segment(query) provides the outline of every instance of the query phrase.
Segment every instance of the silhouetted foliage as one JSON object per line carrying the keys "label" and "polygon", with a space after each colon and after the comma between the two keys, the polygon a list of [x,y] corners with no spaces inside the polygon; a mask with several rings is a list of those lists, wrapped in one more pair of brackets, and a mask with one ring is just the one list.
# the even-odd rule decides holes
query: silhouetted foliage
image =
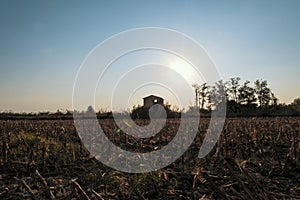
{"label": "silhouetted foliage", "polygon": [[[250,81],[246,80],[243,84],[240,84],[240,77],[235,77],[224,83],[223,79],[210,86],[205,83],[201,85],[193,84],[195,91],[196,96],[195,101],[195,106],[189,110],[199,109],[202,115],[207,116],[211,110],[217,109],[217,105],[221,103],[224,99],[221,98],[225,96],[227,105],[227,116],[292,116],[296,116],[300,115],[300,98],[296,98],[290,105],[278,104],[278,99],[272,91],[268,84],[267,80],[256,80],[252,86],[250,85]],[[201,91],[202,86],[205,86],[205,92],[202,93],[202,99],[205,99],[205,101],[201,101]]]}
{"label": "silhouetted foliage", "polygon": [[[300,98],[295,98],[292,103],[285,105],[287,104],[278,103],[278,99],[269,86],[267,80],[256,80],[251,87],[251,82],[247,80],[240,85],[240,77],[235,77],[226,82],[220,80],[213,85],[209,85],[206,83],[200,84],[193,84],[195,91],[195,104],[185,111],[187,113],[194,113],[194,111],[200,111],[201,116],[210,116],[212,110],[219,109],[216,107],[226,100],[227,108],[226,113],[228,117],[251,116],[300,116]],[[55,112],[49,112],[47,111],[35,113],[15,113],[12,111],[5,111],[0,114],[0,119],[5,120],[16,120],[20,119],[35,120],[46,120],[57,119],[64,120],[73,118],[73,114],[80,115],[85,113],[96,114],[98,119],[110,119],[114,117],[112,111],[100,109],[97,113],[92,106],[88,106],[87,110],[83,111],[58,110]],[[149,108],[145,108],[141,106],[135,106],[130,113],[133,119],[149,119]],[[165,103],[164,108],[168,118],[175,118],[180,117],[182,110],[167,103]],[[155,117],[159,117],[159,114]],[[116,117],[119,114],[115,114]]]}
{"label": "silhouetted foliage", "polygon": [[297,99],[294,99],[292,103],[291,104],[291,105],[296,106],[300,106],[300,98],[295,98]]}
{"label": "silhouetted foliage", "polygon": [[[137,106],[136,108],[135,106],[131,112],[131,115],[132,119],[148,119],[150,118],[149,113],[151,109],[151,107],[149,108],[141,106]],[[171,108],[173,107],[169,104],[165,104],[163,108],[165,111],[167,115],[167,118],[178,118],[181,116],[181,112],[180,112],[179,108],[175,107]],[[158,112],[163,112],[163,111],[159,109],[151,112],[156,112],[156,116],[154,117],[158,118],[163,115],[160,113]]]}

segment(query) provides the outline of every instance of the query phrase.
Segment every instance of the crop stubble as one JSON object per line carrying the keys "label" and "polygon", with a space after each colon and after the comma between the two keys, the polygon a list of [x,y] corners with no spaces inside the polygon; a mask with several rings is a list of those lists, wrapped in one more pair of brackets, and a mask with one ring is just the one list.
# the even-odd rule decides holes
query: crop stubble
{"label": "crop stubble", "polygon": [[[213,199],[217,198],[230,199],[300,199],[300,167],[299,163],[300,155],[300,118],[277,117],[279,118],[230,118],[226,120],[221,136],[217,144],[211,153],[201,160],[197,158],[198,152],[207,130],[210,118],[201,118],[197,136],[190,148],[174,163],[163,169],[148,173],[140,174],[129,174],[113,170],[94,159],[82,144],[78,136],[72,120],[32,120],[0,121],[1,147],[0,172],[0,199],[202,199]],[[127,135],[119,129],[112,119],[105,119],[98,121],[107,136],[113,143],[124,149],[135,152],[148,152],[159,149],[171,141],[179,127],[180,119],[168,119],[166,124],[160,133],[150,138],[142,139]],[[139,125],[147,124],[148,120],[137,120]],[[189,130],[186,126],[186,134],[189,134]]]}

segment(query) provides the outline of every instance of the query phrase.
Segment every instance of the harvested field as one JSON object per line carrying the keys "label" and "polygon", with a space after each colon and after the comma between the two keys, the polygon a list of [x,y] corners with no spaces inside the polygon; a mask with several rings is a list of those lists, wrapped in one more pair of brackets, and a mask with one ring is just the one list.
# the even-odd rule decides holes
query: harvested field
{"label": "harvested field", "polygon": [[[211,153],[201,160],[197,158],[198,152],[206,132],[210,119],[201,119],[198,134],[192,145],[177,161],[165,168],[154,172],[139,174],[133,174],[120,172],[106,166],[94,159],[81,143],[72,120],[44,120],[36,121],[32,120],[0,121],[1,148],[0,169],[0,199],[254,199],[300,199],[300,118],[278,117],[280,118],[230,118],[226,120],[221,136],[217,144]],[[134,138],[120,131],[112,119],[103,120],[100,123],[108,138],[116,144],[124,149],[137,152],[145,152],[155,150],[167,144],[174,137],[180,123],[180,119],[168,119],[167,123],[160,133],[153,137],[145,139]],[[139,120],[137,124],[147,124],[146,120]],[[187,128],[186,134],[190,134]]]}

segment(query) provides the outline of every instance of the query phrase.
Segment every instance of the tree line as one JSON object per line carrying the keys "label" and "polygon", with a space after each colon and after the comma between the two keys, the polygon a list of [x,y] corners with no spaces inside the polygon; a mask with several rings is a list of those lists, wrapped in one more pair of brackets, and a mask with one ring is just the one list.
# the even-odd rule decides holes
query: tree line
{"label": "tree line", "polygon": [[247,80],[241,83],[241,79],[238,77],[234,77],[225,82],[222,79],[211,86],[206,83],[200,84],[193,84],[192,86],[195,92],[195,102],[193,107],[200,110],[201,113],[209,113],[212,109],[217,109],[217,105],[222,101],[226,101],[227,109],[227,116],[280,116],[284,115],[287,116],[291,116],[300,115],[300,98],[295,99],[291,104],[287,105],[282,103],[280,104],[277,98],[268,84],[267,80],[258,80],[254,81],[252,85],[250,81]]}
{"label": "tree line", "polygon": [[[255,80],[252,85],[251,82],[247,80],[242,83],[240,77],[234,77],[226,81],[220,80],[211,85],[204,83],[200,85],[198,84],[192,84],[195,94],[194,105],[187,110],[181,110],[178,108],[167,103],[164,106],[168,117],[180,117],[182,112],[188,112],[196,110],[194,109],[199,109],[201,116],[209,116],[213,110],[218,109],[218,105],[226,101],[226,115],[230,117],[266,116],[300,116],[300,98],[296,98],[289,104],[279,103],[279,101],[268,84],[267,80]],[[48,112],[30,113],[15,113],[11,111],[7,112],[0,112],[0,119],[34,119],[32,120],[41,119],[72,119],[74,112],[78,113],[80,111],[71,111],[69,110],[63,111],[58,110],[53,113]],[[130,113],[133,118],[148,118],[149,110],[141,106],[134,106]],[[96,114],[98,118],[113,118],[112,111],[105,111],[101,110],[97,112],[92,106],[89,106],[86,111],[82,111],[82,113],[88,113],[92,112]],[[121,112],[119,116],[123,116]]]}

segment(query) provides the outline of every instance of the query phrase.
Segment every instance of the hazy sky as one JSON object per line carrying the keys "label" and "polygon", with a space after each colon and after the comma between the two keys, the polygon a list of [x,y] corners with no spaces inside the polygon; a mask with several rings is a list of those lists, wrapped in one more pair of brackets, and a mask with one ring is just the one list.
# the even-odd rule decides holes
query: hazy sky
{"label": "hazy sky", "polygon": [[[0,93],[0,111],[10,110],[17,111],[54,111],[58,109],[71,109],[73,84],[80,65],[91,50],[102,41],[115,34],[128,29],[144,27],[162,27],[179,31],[193,38],[203,46],[216,64],[223,79],[227,80],[231,77],[239,76],[244,80],[266,79],[280,101],[288,103],[300,95],[300,1],[296,0],[278,1],[273,0],[267,1],[176,1],[172,0],[154,1],[26,1],[3,0],[0,4]],[[105,102],[101,102],[101,96],[106,94],[101,90],[97,106],[106,108],[110,108]],[[142,103],[140,99],[132,99],[136,103]],[[190,103],[194,102],[191,98]]]}

